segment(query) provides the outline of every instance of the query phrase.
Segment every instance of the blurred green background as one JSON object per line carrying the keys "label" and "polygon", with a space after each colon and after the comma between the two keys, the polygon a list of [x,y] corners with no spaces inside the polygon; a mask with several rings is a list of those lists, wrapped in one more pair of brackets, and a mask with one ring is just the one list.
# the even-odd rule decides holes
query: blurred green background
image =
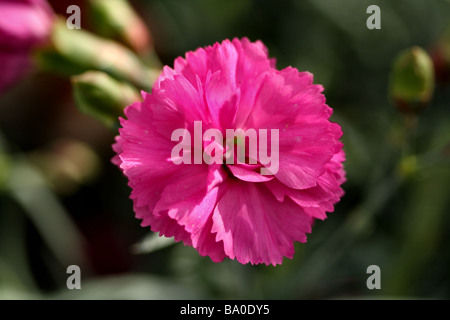
{"label": "blurred green background", "polygon": [[[450,83],[439,78],[430,105],[417,115],[406,115],[400,112],[388,97],[388,82],[393,61],[400,51],[417,45],[432,53],[445,35],[450,21],[450,0],[426,0],[369,1],[363,0],[287,0],[281,1],[247,0],[214,1],[206,0],[136,0],[131,2],[152,33],[155,51],[163,64],[173,65],[173,60],[187,51],[229,38],[246,36],[253,41],[260,39],[265,43],[280,69],[289,65],[314,74],[315,83],[323,84],[328,105],[334,109],[332,120],[342,125],[344,148],[347,154],[345,196],[325,221],[316,222],[306,244],[297,244],[295,257],[276,267],[243,265],[229,260],[216,264],[207,257],[202,257],[192,248],[154,238],[134,217],[126,180],[117,167],[110,163],[115,132],[77,109],[69,79],[42,71],[33,73],[0,98],[0,299],[219,299],[435,298],[450,298],[450,128]],[[57,12],[65,16],[67,6],[76,2],[82,7],[82,28],[95,29],[95,21],[89,20],[89,8],[84,1],[56,1],[51,2]],[[74,263],[82,269],[81,290],[68,290],[66,268]],[[376,3],[381,9],[381,30],[370,30],[366,27],[367,7]],[[367,269],[371,264],[381,267],[381,290],[369,290],[366,285]]]}

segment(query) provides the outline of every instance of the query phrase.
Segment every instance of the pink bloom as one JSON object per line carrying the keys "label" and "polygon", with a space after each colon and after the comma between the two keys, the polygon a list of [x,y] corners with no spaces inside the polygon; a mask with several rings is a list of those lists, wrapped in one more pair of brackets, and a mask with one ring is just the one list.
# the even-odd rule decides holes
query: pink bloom
{"label": "pink bloom", "polygon": [[[128,178],[136,216],[153,231],[195,248],[203,256],[208,256],[216,263],[227,257],[246,263],[282,264],[283,257],[293,258],[295,241],[306,242],[306,234],[310,233],[314,219],[326,219],[326,212],[332,212],[343,193],[340,185],[345,181],[343,144],[338,140],[342,134],[340,126],[328,120],[333,110],[326,105],[322,86],[313,84],[312,74],[289,67],[280,71],[275,68],[275,60],[268,58],[267,50],[261,42],[251,43],[247,38],[224,41],[186,54],[185,58],[177,58],[173,69],[166,66],[154,86],[151,94],[143,93],[144,100],[125,108],[126,119],[121,119],[122,127],[113,147],[117,154],[113,160]],[[279,129],[279,170],[273,175],[260,175],[261,163],[250,165],[245,163],[227,164],[174,164],[170,158],[172,149],[178,142],[171,141],[171,133],[178,128],[185,128],[192,132],[194,121],[202,121],[204,131],[210,128],[220,129],[225,137],[225,129]]]}
{"label": "pink bloom", "polygon": [[50,33],[54,15],[52,10],[48,3],[44,0],[0,0],[0,70],[2,70],[0,77],[0,94],[7,87],[18,80],[27,70],[30,66],[30,51],[36,46],[41,44],[46,40]]}

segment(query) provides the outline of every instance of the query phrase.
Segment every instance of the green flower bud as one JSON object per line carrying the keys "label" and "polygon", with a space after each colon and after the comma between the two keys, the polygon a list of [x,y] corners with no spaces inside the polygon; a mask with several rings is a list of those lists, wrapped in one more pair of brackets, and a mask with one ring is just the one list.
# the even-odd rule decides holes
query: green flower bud
{"label": "green flower bud", "polygon": [[432,61],[426,51],[419,47],[414,47],[400,53],[395,60],[391,73],[389,89],[391,98],[400,111],[409,114],[413,114],[418,112],[427,106],[431,100],[434,90],[434,69]]}
{"label": "green flower bud", "polygon": [[416,156],[414,155],[409,155],[411,156],[404,157],[400,162],[398,170],[400,175],[405,178],[412,177],[414,176],[418,169],[418,160]]}
{"label": "green flower bud", "polygon": [[90,0],[89,2],[91,10],[93,25],[96,32],[105,37],[110,38],[114,38],[121,41],[136,52],[143,54],[150,52],[152,45],[151,35],[145,24],[132,7],[127,0]]}
{"label": "green flower bud", "polygon": [[130,50],[124,46],[116,42],[103,38],[97,36],[87,31],[67,28],[65,21],[58,20],[53,29],[51,40],[51,47],[45,49],[38,52],[36,58],[38,65],[43,69],[69,76],[92,70],[97,70],[105,72],[118,79],[132,83],[141,89],[150,90],[153,83],[158,76],[159,72],[148,67]]}
{"label": "green flower bud", "polygon": [[123,115],[123,109],[128,105],[141,99],[138,91],[130,85],[119,81],[100,71],[90,71],[71,78],[75,100],[80,110],[91,115],[101,121],[108,126],[112,127],[118,124],[118,117]]}

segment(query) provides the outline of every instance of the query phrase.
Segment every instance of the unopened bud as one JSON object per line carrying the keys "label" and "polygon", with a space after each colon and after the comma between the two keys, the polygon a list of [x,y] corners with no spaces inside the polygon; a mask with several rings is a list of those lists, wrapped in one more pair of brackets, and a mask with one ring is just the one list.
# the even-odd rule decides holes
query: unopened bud
{"label": "unopened bud", "polygon": [[409,114],[417,113],[427,106],[431,100],[434,90],[434,69],[432,61],[426,51],[419,47],[414,47],[400,53],[395,60],[391,74],[390,85],[389,89],[391,98],[400,111]]}
{"label": "unopened bud", "polygon": [[128,84],[119,81],[100,71],[90,71],[71,78],[72,82],[75,100],[80,110],[87,113],[101,121],[105,124],[111,127],[118,123],[118,116],[122,116],[124,107],[136,101],[142,100],[137,90]]}
{"label": "unopened bud", "polygon": [[129,47],[140,54],[146,54],[150,52],[152,45],[151,35],[147,27],[139,16],[131,6],[127,0],[90,0],[91,11],[93,18],[94,27],[99,34],[106,37],[120,40]]}
{"label": "unopened bud", "polygon": [[85,30],[68,29],[64,21],[59,20],[53,29],[51,42],[51,47],[37,52],[37,60],[42,69],[70,76],[90,70],[97,70],[105,72],[118,79],[132,83],[141,89],[146,90],[150,90],[159,73],[159,72],[148,67],[130,50],[124,46],[116,42],[95,35]]}
{"label": "unopened bud", "polygon": [[416,156],[412,155],[409,156],[405,157],[401,160],[401,161],[398,169],[401,176],[405,178],[409,177],[413,177],[414,175],[417,171],[419,167],[418,164],[418,160]]}

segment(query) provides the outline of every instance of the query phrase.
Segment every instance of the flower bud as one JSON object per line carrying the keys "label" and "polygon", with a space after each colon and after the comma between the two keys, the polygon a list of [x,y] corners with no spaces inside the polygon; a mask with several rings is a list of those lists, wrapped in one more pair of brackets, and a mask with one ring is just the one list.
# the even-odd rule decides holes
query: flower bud
{"label": "flower bud", "polygon": [[431,100],[434,90],[434,69],[432,61],[429,55],[421,48],[416,46],[400,53],[397,57],[392,67],[389,89],[391,98],[400,111],[407,114],[413,114],[419,112],[428,105]]}
{"label": "flower bud", "polygon": [[102,71],[109,74],[118,79],[132,83],[141,89],[149,90],[160,72],[148,68],[131,50],[116,42],[103,38],[97,36],[85,30],[67,29],[65,21],[58,20],[53,29],[51,47],[46,50],[39,51],[37,58],[40,64],[41,68],[69,76],[82,73],[91,70],[95,70]]}
{"label": "flower bud", "polygon": [[119,116],[123,115],[123,108],[133,102],[142,100],[137,90],[128,84],[119,81],[100,71],[90,71],[79,75],[71,77],[76,102],[80,110],[87,113],[101,121],[105,124],[112,127],[117,123]]}
{"label": "flower bud", "polygon": [[110,38],[114,38],[121,41],[126,45],[135,51],[141,54],[146,54],[150,52],[152,44],[151,34],[142,20],[126,0],[90,0],[91,11],[93,18],[94,29],[101,35]]}
{"label": "flower bud", "polygon": [[401,161],[400,162],[398,169],[399,174],[404,178],[413,177],[419,168],[418,160],[416,156],[414,155],[408,155],[410,156],[403,157]]}

